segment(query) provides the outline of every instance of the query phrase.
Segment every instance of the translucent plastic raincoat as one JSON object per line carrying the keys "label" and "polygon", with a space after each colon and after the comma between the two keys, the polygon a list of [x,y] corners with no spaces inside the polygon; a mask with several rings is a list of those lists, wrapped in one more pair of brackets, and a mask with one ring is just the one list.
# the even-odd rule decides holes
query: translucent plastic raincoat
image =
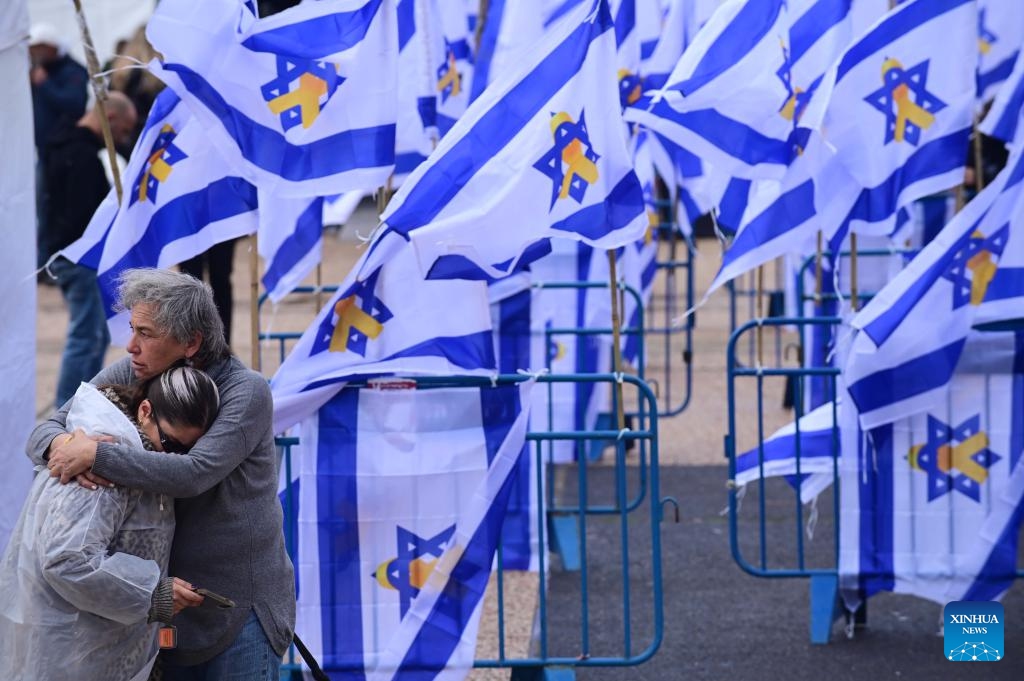
{"label": "translucent plastic raincoat", "polygon": [[[88,490],[73,482],[64,486],[43,467],[37,475],[0,565],[0,679],[7,681],[131,681],[147,679],[157,651],[156,624],[147,624],[153,591],[166,570],[174,526],[173,501],[162,496],[123,488]],[[120,441],[143,447],[138,431],[131,421],[93,386],[82,383],[68,417],[68,428],[112,435]]]}

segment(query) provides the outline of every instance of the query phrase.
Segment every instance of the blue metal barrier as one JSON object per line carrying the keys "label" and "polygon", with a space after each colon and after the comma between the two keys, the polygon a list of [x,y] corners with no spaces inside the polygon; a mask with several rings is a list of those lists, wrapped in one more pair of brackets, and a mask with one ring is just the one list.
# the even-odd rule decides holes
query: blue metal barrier
{"label": "blue metal barrier", "polygon": [[[665,366],[649,380],[657,386],[659,405],[659,416],[670,417],[683,412],[690,403],[693,383],[693,331],[696,324],[696,312],[690,313],[679,325],[675,321],[695,307],[695,247],[690,241],[680,236],[674,224],[667,224],[660,229],[659,241],[668,241],[668,260],[656,261],[656,279],[648,309],[645,330],[648,335],[661,335]],[[678,381],[673,379],[676,369],[674,361],[677,353],[682,365],[682,384],[677,390]]]}
{"label": "blue metal barrier", "polygon": [[[675,499],[660,497],[658,467],[658,423],[656,398],[647,384],[636,377],[605,374],[540,376],[540,383],[594,383],[613,387],[618,381],[631,392],[631,403],[635,404],[636,427],[626,431],[611,430],[547,432],[532,430],[527,434],[528,452],[534,459],[534,482],[537,488],[539,537],[549,535],[554,521],[576,525],[576,544],[562,550],[577,555],[580,592],[579,615],[580,637],[579,649],[552,651],[550,640],[551,598],[548,587],[548,557],[543,548],[539,556],[536,626],[530,654],[522,657],[509,656],[505,626],[506,610],[500,542],[496,573],[498,617],[498,656],[474,661],[474,667],[510,668],[514,679],[538,679],[573,678],[576,667],[622,667],[642,664],[656,654],[663,637],[663,603],[660,530],[663,503],[675,503]],[[614,622],[594,620],[589,603],[589,575],[593,567],[588,561],[587,526],[590,517],[617,518],[621,548],[621,562],[622,606]],[[575,474],[557,480],[544,456],[545,443],[560,441],[586,442],[612,440],[616,445],[612,490],[605,499],[591,478],[595,473],[585,460],[576,464]],[[643,509],[649,514],[650,556],[639,578],[630,549],[630,516]],[[639,643],[635,640],[637,582],[649,586],[650,622],[650,636]],[[415,379],[417,389],[491,386],[492,379],[473,377],[430,377]],[[592,628],[603,625],[621,626],[621,649],[615,653],[594,648]],[[285,513],[286,546],[295,561],[293,505],[287,497],[282,502]],[[282,679],[297,678],[301,668],[296,655],[290,651],[282,668]],[[279,438],[284,467],[290,479],[291,449],[298,441],[294,438]],[[628,496],[628,473],[633,467],[644,482],[640,492],[633,500]],[[641,444],[644,454],[627,467],[626,446],[630,442]],[[527,376],[505,375],[497,377],[496,384],[510,384],[528,380]],[[561,604],[557,614],[567,612]],[[647,524],[647,517],[640,517],[638,521]],[[349,386],[370,389],[362,384]],[[550,492],[561,481],[561,488]]]}

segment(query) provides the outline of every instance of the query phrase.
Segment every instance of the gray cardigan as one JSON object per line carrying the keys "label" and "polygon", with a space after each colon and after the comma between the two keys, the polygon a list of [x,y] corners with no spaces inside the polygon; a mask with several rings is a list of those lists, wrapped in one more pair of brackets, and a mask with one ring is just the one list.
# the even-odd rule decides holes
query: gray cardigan
{"label": "gray cardigan", "polygon": [[[212,604],[184,610],[173,620],[178,629],[178,649],[169,652],[169,661],[187,666],[204,662],[226,649],[238,635],[250,610],[254,610],[274,650],[283,656],[292,639],[295,617],[295,593],[293,567],[285,551],[282,508],[277,495],[279,462],[272,431],[272,397],[266,380],[233,356],[206,369],[220,390],[221,406],[216,422],[187,454],[173,456],[100,442],[92,471],[118,484],[175,497],[176,528],[170,557],[169,574],[233,599],[237,607],[223,611]],[[43,457],[52,439],[65,430],[67,404],[52,417],[37,426],[30,437],[26,451],[35,464],[45,464]],[[92,382],[128,384],[134,379],[127,357],[98,373]]]}

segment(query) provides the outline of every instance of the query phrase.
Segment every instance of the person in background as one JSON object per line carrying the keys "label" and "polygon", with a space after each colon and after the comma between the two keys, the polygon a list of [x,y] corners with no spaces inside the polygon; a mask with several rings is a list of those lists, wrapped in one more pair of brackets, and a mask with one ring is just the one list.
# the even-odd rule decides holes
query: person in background
{"label": "person in background", "polygon": [[[0,678],[9,681],[60,681],[74,679],[133,681],[148,677],[158,651],[157,622],[168,624],[179,610],[200,605],[204,600],[185,581],[168,576],[167,568],[174,528],[173,500],[165,496],[123,487],[108,487],[96,492],[77,485],[63,486],[43,467],[38,472],[0,566]],[[218,413],[218,388],[207,374],[189,367],[176,367],[144,383],[95,387],[84,382],[77,391],[69,411],[68,424],[76,427],[74,434],[61,434],[58,440],[104,436],[109,440],[168,455],[184,453],[205,433]]]}
{"label": "person in background", "polygon": [[231,279],[236,238],[213,245],[209,250],[180,264],[180,270],[200,280],[204,279],[204,269],[207,276],[207,280],[212,290],[215,303],[224,327],[225,339],[230,346],[232,325],[233,297]]}
{"label": "person in background", "polygon": [[250,681],[278,681],[281,660],[292,640],[295,621],[295,585],[293,567],[285,549],[282,506],[277,495],[279,460],[272,425],[273,402],[267,380],[230,354],[210,288],[189,275],[168,270],[141,268],[123,272],[119,288],[119,307],[129,311],[132,333],[126,346],[129,356],[105,369],[93,382],[123,384],[152,377],[181,359],[207,372],[216,382],[220,396],[220,412],[209,430],[186,455],[175,457],[157,455],[127,446],[81,438],[54,440],[66,432],[66,408],[36,427],[26,451],[35,464],[46,464],[64,482],[90,471],[91,479],[80,477],[79,482],[96,488],[107,483],[95,476],[126,486],[175,497],[176,526],[169,573],[235,601],[235,608],[187,608],[177,616],[178,647],[161,653],[163,681],[235,678]]}
{"label": "person in background", "polygon": [[[81,117],[75,126],[59,131],[48,144],[43,155],[48,193],[45,230],[42,235],[42,242],[47,258],[81,237],[94,213],[111,188],[100,156],[105,153],[99,114],[95,106]],[[58,256],[47,268],[57,281],[69,310],[70,322],[58,380],[55,404],[59,408],[73,395],[79,384],[92,378],[101,368],[110,337],[95,271]],[[130,137],[135,128],[137,118],[134,106],[125,95],[110,91],[106,104],[106,114],[114,140],[123,142]]]}
{"label": "person in background", "polygon": [[[47,191],[46,181],[42,158],[43,151],[55,132],[64,127],[69,127],[85,113],[88,95],[88,74],[86,68],[67,55],[57,30],[51,24],[39,23],[30,28],[29,48],[31,64],[30,77],[33,106],[35,144],[37,153],[36,172],[37,238],[37,267],[42,267],[48,256],[42,244],[41,237],[45,230]],[[47,284],[51,282],[40,272],[40,280]]]}

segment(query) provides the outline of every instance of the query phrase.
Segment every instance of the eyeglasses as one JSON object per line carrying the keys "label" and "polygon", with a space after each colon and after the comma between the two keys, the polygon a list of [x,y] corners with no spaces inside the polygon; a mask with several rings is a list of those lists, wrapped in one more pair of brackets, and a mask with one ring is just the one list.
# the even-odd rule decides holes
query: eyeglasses
{"label": "eyeglasses", "polygon": [[152,417],[157,430],[159,441],[164,452],[175,453],[187,453],[190,447],[170,437],[163,431],[154,412]]}

